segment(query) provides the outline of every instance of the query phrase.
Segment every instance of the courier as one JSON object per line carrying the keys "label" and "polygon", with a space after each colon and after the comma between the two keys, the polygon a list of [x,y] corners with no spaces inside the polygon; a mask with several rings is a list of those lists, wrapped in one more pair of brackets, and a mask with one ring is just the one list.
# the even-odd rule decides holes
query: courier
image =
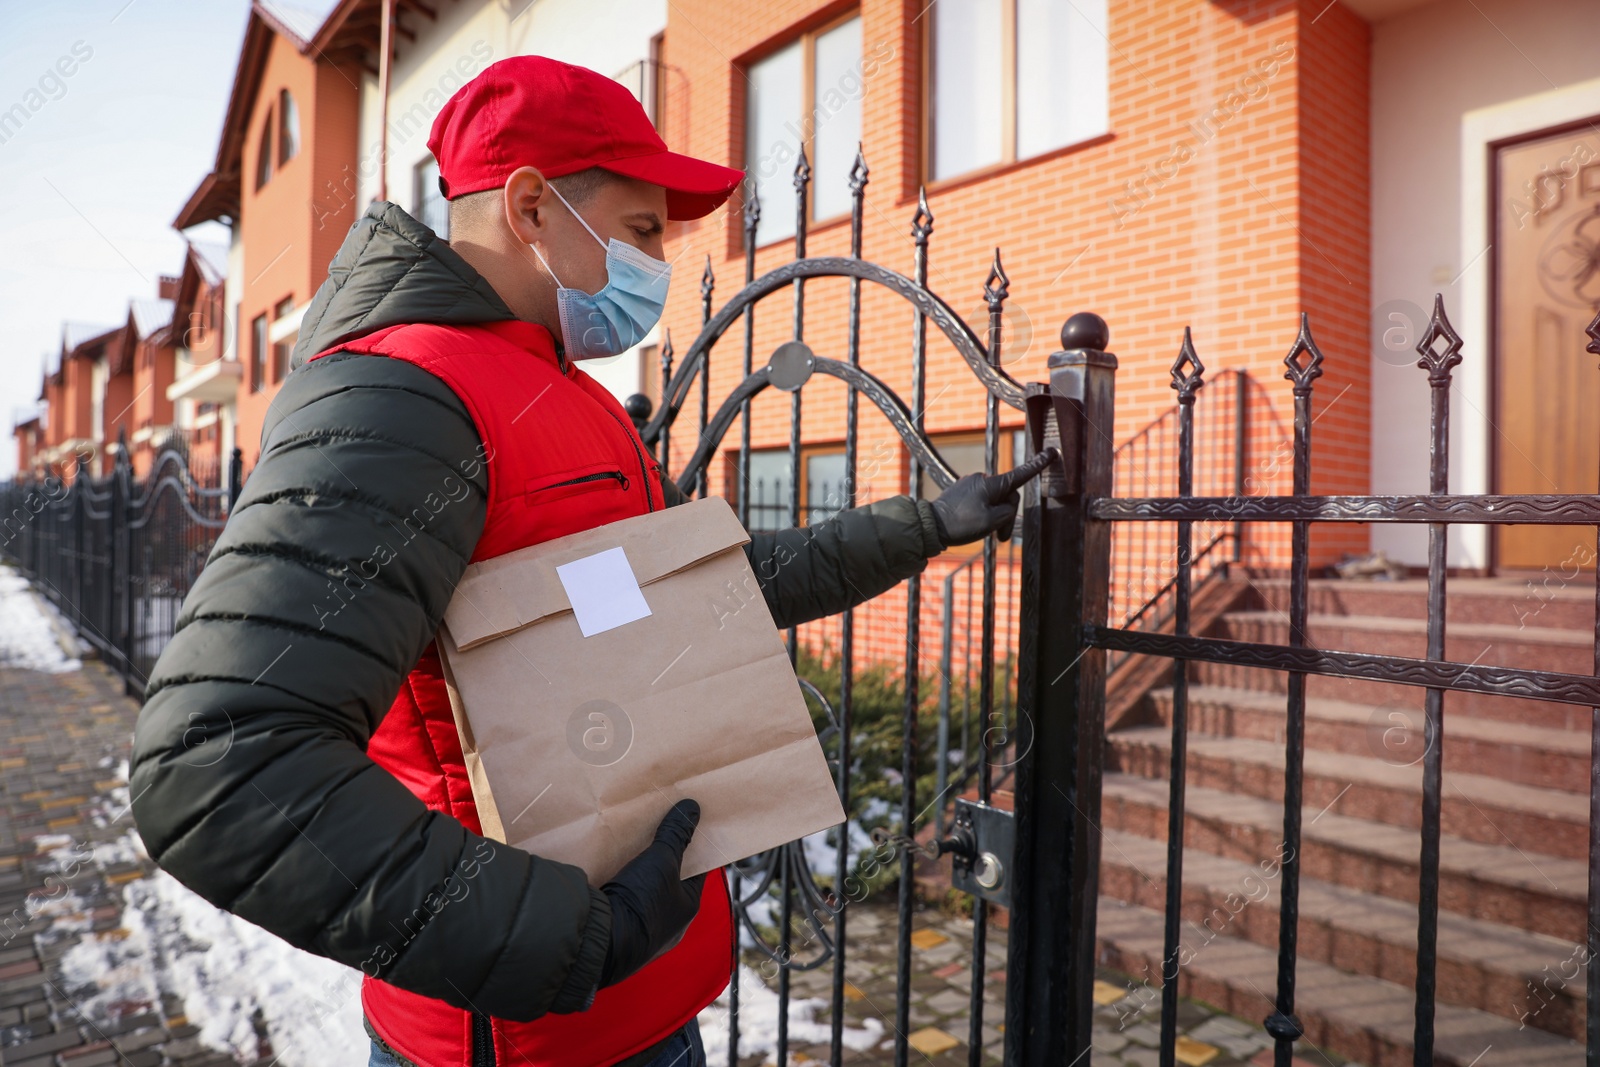
{"label": "courier", "polygon": [[[133,813],[150,858],[197,893],[296,946],[363,971],[362,1008],[377,1067],[454,1064],[653,1065],[704,1063],[695,1018],[728,983],[735,936],[721,863],[842,817],[822,788],[826,770],[775,631],[853,606],[892,587],[946,548],[1011,528],[1025,471],[963,478],[932,503],[894,496],[800,529],[744,533],[720,501],[687,502],[645,447],[620,404],[582,365],[634,349],[661,317],[671,273],[663,237],[668,221],[704,218],[720,208],[743,177],[741,171],[670,151],[631,92],[605,75],[540,56],[514,56],[491,65],[442,105],[428,140],[448,207],[448,241],[392,203],[375,201],[351,229],[302,319],[289,373],[264,420],[260,456],[183,608],[182,624],[152,670],[135,734],[130,783]],[[440,648],[445,647],[468,716],[459,731]],[[774,794],[795,810],[764,807]]]}

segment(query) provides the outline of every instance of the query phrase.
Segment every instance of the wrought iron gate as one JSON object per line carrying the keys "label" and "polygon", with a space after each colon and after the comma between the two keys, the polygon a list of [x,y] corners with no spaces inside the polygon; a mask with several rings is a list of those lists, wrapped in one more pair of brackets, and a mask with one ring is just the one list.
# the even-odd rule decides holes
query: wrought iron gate
{"label": "wrought iron gate", "polygon": [[[989,538],[982,558],[980,721],[999,728],[980,732],[974,796],[917,795],[920,578],[908,581],[903,749],[896,860],[899,870],[893,1046],[896,1065],[908,1063],[911,1019],[913,878],[918,851],[948,825],[955,884],[973,894],[968,1059],[984,1063],[985,940],[992,906],[1009,907],[1003,1054],[1007,1065],[1081,1062],[1088,1056],[1092,1033],[1108,654],[1165,657],[1174,663],[1164,954],[1160,1062],[1175,1063],[1185,809],[1188,663],[1204,660],[1287,672],[1283,852],[1276,997],[1265,1022],[1277,1067],[1288,1067],[1303,1029],[1295,1010],[1306,678],[1314,674],[1408,685],[1427,690],[1415,992],[1415,1063],[1434,1063],[1444,692],[1508,695],[1594,707],[1594,750],[1600,753],[1600,677],[1453,662],[1445,659],[1446,530],[1451,523],[1600,525],[1600,499],[1586,496],[1461,496],[1448,493],[1449,390],[1462,345],[1439,303],[1417,350],[1432,394],[1430,491],[1402,497],[1310,495],[1311,400],[1324,360],[1305,319],[1284,364],[1293,399],[1292,493],[1284,496],[1247,495],[1242,483],[1246,380],[1235,371],[1228,421],[1237,425],[1232,496],[1210,473],[1196,496],[1195,407],[1206,373],[1186,332],[1171,374],[1177,401],[1175,496],[1117,496],[1114,475],[1114,358],[1104,322],[1090,313],[1068,319],[1046,384],[1019,384],[999,366],[1008,280],[997,255],[983,288],[989,320],[984,340],[926,286],[932,215],[921,198],[912,221],[913,273],[908,277],[861,260],[862,205],[868,170],[859,156],[852,172],[851,256],[806,257],[808,169],[802,157],[795,176],[796,260],[757,278],[753,269],[758,202],[752,196],[744,214],[745,285],[714,314],[710,264],[702,280],[702,330],[677,368],[664,346],[661,408],[651,419],[643,396],[630,403],[645,438],[668,468],[674,427],[699,383],[698,435],[676,478],[685,492],[708,492],[708,464],[737,419],[740,457],[751,455],[750,402],[768,386],[791,392],[788,520],[801,524],[802,387],[817,372],[847,384],[844,507],[855,506],[859,401],[864,395],[894,429],[910,455],[912,493],[924,472],[942,489],[955,475],[924,430],[927,324],[933,321],[986,392],[985,468],[997,468],[1001,404],[1024,411],[1029,453],[1057,449],[1060,458],[1027,493],[1022,520],[1015,716],[996,715],[997,544]],[[1306,640],[1312,522],[1423,523],[1429,526],[1427,653],[1423,658],[1323,650]],[[755,858],[729,873],[744,938],[775,963],[779,1000],[778,1064],[787,1063],[786,1007],[793,973],[832,965],[831,1060],[841,1062],[848,954],[850,837],[836,840],[832,879],[817,876],[800,842]],[[1236,562],[1244,527],[1253,521],[1291,524],[1289,638],[1284,646],[1215,639],[1190,633],[1192,591],[1222,562]],[[862,284],[898,293],[912,310],[912,393],[909,404],[860,364]],[[1125,556],[1112,550],[1114,523],[1173,523],[1174,574],[1140,604],[1118,604],[1118,625],[1107,625]],[[805,342],[805,282],[816,277],[849,278],[849,325],[843,359],[818,356]],[[1588,1062],[1600,1062],[1600,789],[1591,791],[1588,965]],[[851,792],[853,617],[842,621],[839,702],[827,708],[827,744],[848,811]],[[714,345],[741,319],[745,327],[740,384],[713,410],[705,373]],[[755,305],[785,289],[791,291],[792,336],[757,367],[753,349]],[[743,519],[749,516],[749,467],[741,462],[733,489]],[[736,974],[729,1063],[736,1063],[739,991]],[[1014,807],[1000,811],[995,783],[1007,775]],[[1600,354],[1599,316],[1589,328],[1589,351]]]}
{"label": "wrought iron gate", "polygon": [[[863,200],[869,170],[859,154],[851,171],[850,257],[806,257],[810,170],[803,154],[794,173],[795,260],[756,278],[754,270],[759,201],[749,196],[743,217],[744,287],[713,314],[714,279],[708,262],[702,281],[702,329],[675,369],[670,338],[662,350],[662,404],[651,419],[648,399],[638,395],[628,402],[645,439],[685,492],[704,495],[709,489],[708,465],[737,419],[740,458],[751,455],[751,399],[769,387],[791,393],[787,520],[802,524],[801,455],[804,386],[816,373],[841,380],[847,387],[843,490],[827,507],[856,507],[860,400],[864,397],[893,428],[909,454],[910,490],[915,495],[924,475],[942,491],[957,477],[924,429],[929,322],[965,361],[985,395],[984,469],[994,474],[999,460],[1001,405],[1023,409],[1026,395],[1046,387],[1020,385],[1001,367],[1002,319],[1010,287],[997,251],[982,289],[988,316],[984,339],[926,285],[934,216],[921,196],[910,225],[914,262],[910,277],[861,259]],[[1069,781],[1058,753],[1029,753],[1026,709],[1010,707],[1008,685],[997,695],[997,662],[1009,679],[1009,657],[996,655],[999,549],[993,535],[982,545],[976,743],[970,796],[952,799],[964,780],[940,774],[935,796],[918,795],[920,689],[922,577],[909,578],[904,661],[904,710],[897,829],[868,860],[899,866],[893,1054],[897,1066],[910,1058],[914,878],[918,856],[953,853],[954,885],[972,893],[972,946],[966,1043],[971,1064],[985,1063],[985,991],[990,908],[998,903],[1012,908],[1012,933],[1005,1008],[1007,1062],[1043,1063],[1062,1047],[1063,1019],[1050,1005],[1066,987],[1057,946],[1065,943],[1069,925],[1051,909],[1029,909],[1037,887],[1025,881],[1032,854],[1052,855],[1066,825],[1053,815],[1030,821],[1020,799],[1016,816],[993,803],[1016,763],[1047,787]],[[847,982],[847,926],[861,884],[851,874],[858,859],[849,831],[836,834],[831,875],[818,876],[801,841],[753,858],[729,870],[730,888],[745,943],[773,961],[779,1001],[777,1063],[783,1067],[788,1058],[788,1008],[793,973],[831,967],[831,1062],[841,1063]],[[903,297],[911,314],[911,397],[906,401],[861,364],[862,285],[878,286]],[[856,645],[853,611],[842,615],[837,705],[803,682],[829,722],[823,738],[847,812],[851,809]],[[806,282],[823,276],[849,278],[848,329],[843,359],[818,355],[805,342]],[[740,320],[744,333],[739,385],[713,410],[706,370],[716,343]],[[754,319],[758,302],[787,290],[791,293],[792,337],[756,366]],[[699,415],[691,455],[680,467],[670,465],[680,417],[698,383]],[[1026,689],[1030,608],[1039,600],[1024,566],[1018,683]],[[750,464],[740,461],[731,494],[747,526],[751,507]],[[731,995],[729,1064],[737,1064],[741,975],[736,967]],[[1065,883],[1065,868],[1050,862],[1043,880]],[[1029,487],[1027,512],[1037,527],[1036,489]],[[944,694],[941,739],[947,736],[949,697]],[[791,656],[798,654],[798,634],[789,630]],[[1023,555],[1033,548],[1034,534],[1026,534]],[[956,571],[942,590],[948,600]]]}

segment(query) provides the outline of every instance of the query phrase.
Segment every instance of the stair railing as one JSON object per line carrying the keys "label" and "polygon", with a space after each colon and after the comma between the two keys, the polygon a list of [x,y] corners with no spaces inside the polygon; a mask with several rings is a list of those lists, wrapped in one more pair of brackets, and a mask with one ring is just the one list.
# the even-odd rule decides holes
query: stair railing
{"label": "stair railing", "polygon": [[[1118,578],[1109,588],[1108,618],[1127,629],[1159,630],[1175,613],[1178,561],[1173,554],[1171,532],[1162,530],[1160,523],[1118,523],[1111,528],[1112,574]],[[1251,418],[1250,378],[1243,370],[1221,370],[1206,386],[1227,399],[1199,406],[1195,411],[1194,490],[1197,496],[1242,497],[1248,493],[1247,460]],[[1114,496],[1147,497],[1177,494],[1179,409],[1176,404],[1113,451]],[[1226,577],[1232,565],[1243,563],[1243,522],[1195,522],[1190,574],[1194,593],[1216,578]],[[1117,651],[1108,655],[1108,677],[1132,654]]]}

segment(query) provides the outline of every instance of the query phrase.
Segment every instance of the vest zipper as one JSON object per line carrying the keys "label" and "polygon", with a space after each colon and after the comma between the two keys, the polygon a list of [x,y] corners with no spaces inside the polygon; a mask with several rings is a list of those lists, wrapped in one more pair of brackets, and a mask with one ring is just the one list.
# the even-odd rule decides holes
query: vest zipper
{"label": "vest zipper", "polygon": [[607,407],[606,412],[616,421],[633,446],[641,468],[641,475],[643,479],[648,511],[653,512],[655,508],[649,484],[649,472],[644,452],[635,432],[630,432],[630,427],[623,424],[622,420]]}
{"label": "vest zipper", "polygon": [[474,1011],[472,1017],[472,1046],[471,1063],[472,1067],[496,1067],[496,1055],[493,1040],[492,1022],[488,1016]]}
{"label": "vest zipper", "polygon": [[626,476],[619,471],[603,471],[574,478],[542,487],[536,491],[541,492],[546,490],[608,479],[616,479],[620,484],[620,488],[624,491],[629,489],[630,483]]}

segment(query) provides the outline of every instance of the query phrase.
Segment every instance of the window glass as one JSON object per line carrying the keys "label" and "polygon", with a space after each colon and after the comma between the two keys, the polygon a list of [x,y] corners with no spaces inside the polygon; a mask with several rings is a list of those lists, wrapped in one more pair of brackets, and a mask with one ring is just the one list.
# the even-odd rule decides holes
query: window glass
{"label": "window glass", "polygon": [[280,166],[297,155],[300,144],[300,127],[297,106],[292,95],[285,89],[279,93],[279,129],[278,162]]}
{"label": "window glass", "polygon": [[812,218],[825,219],[850,211],[849,175],[862,133],[862,96],[863,92],[861,20],[858,16],[816,37],[814,48],[813,165]]}
{"label": "window glass", "polygon": [[[974,438],[944,439],[934,438],[933,442],[935,447],[958,477],[984,471],[984,443],[981,437]],[[922,499],[929,500],[937,498],[942,492],[937,483],[924,471],[921,475],[919,495]]]}
{"label": "window glass", "polygon": [[[280,338],[272,344],[272,381],[281,382],[288,375],[289,363],[297,336],[296,331]],[[293,312],[295,304],[292,297],[286,297],[275,306],[273,313],[273,321],[278,322]]]}
{"label": "window glass", "polygon": [[255,187],[259,190],[270,180],[273,167],[271,145],[273,119],[270,109],[262,125],[259,145],[255,181]]}
{"label": "window glass", "polygon": [[415,166],[415,217],[430,228],[440,237],[448,240],[449,234],[448,202],[441,193],[439,187],[439,173],[437,161],[430,155]]}
{"label": "window glass", "polygon": [[808,525],[814,525],[831,518],[843,510],[848,499],[848,487],[846,483],[846,456],[842,451],[810,454],[805,461],[806,481],[805,494]]}
{"label": "window glass", "polygon": [[799,150],[803,101],[803,47],[798,41],[748,68],[746,165],[748,180],[754,181],[762,210],[757,229],[758,244],[794,235],[792,176]]}
{"label": "window glass", "polygon": [[[939,0],[933,11],[932,51],[932,110],[930,162],[935,180],[1000,162],[1003,152],[1001,104],[1003,92],[1002,0]],[[1040,0],[1049,5],[1060,0]]]}
{"label": "window glass", "polygon": [[252,376],[252,391],[259,391],[267,381],[267,317],[263,313],[252,320],[251,354]]}
{"label": "window glass", "polygon": [[769,531],[790,528],[791,464],[787,448],[751,452],[749,467],[749,481],[750,503],[748,514],[748,528],[753,531]]}
{"label": "window glass", "polygon": [[1025,158],[1104,133],[1109,128],[1106,29],[1106,0],[1073,0],[1072,4],[1053,0],[1017,0],[1017,157]]}

